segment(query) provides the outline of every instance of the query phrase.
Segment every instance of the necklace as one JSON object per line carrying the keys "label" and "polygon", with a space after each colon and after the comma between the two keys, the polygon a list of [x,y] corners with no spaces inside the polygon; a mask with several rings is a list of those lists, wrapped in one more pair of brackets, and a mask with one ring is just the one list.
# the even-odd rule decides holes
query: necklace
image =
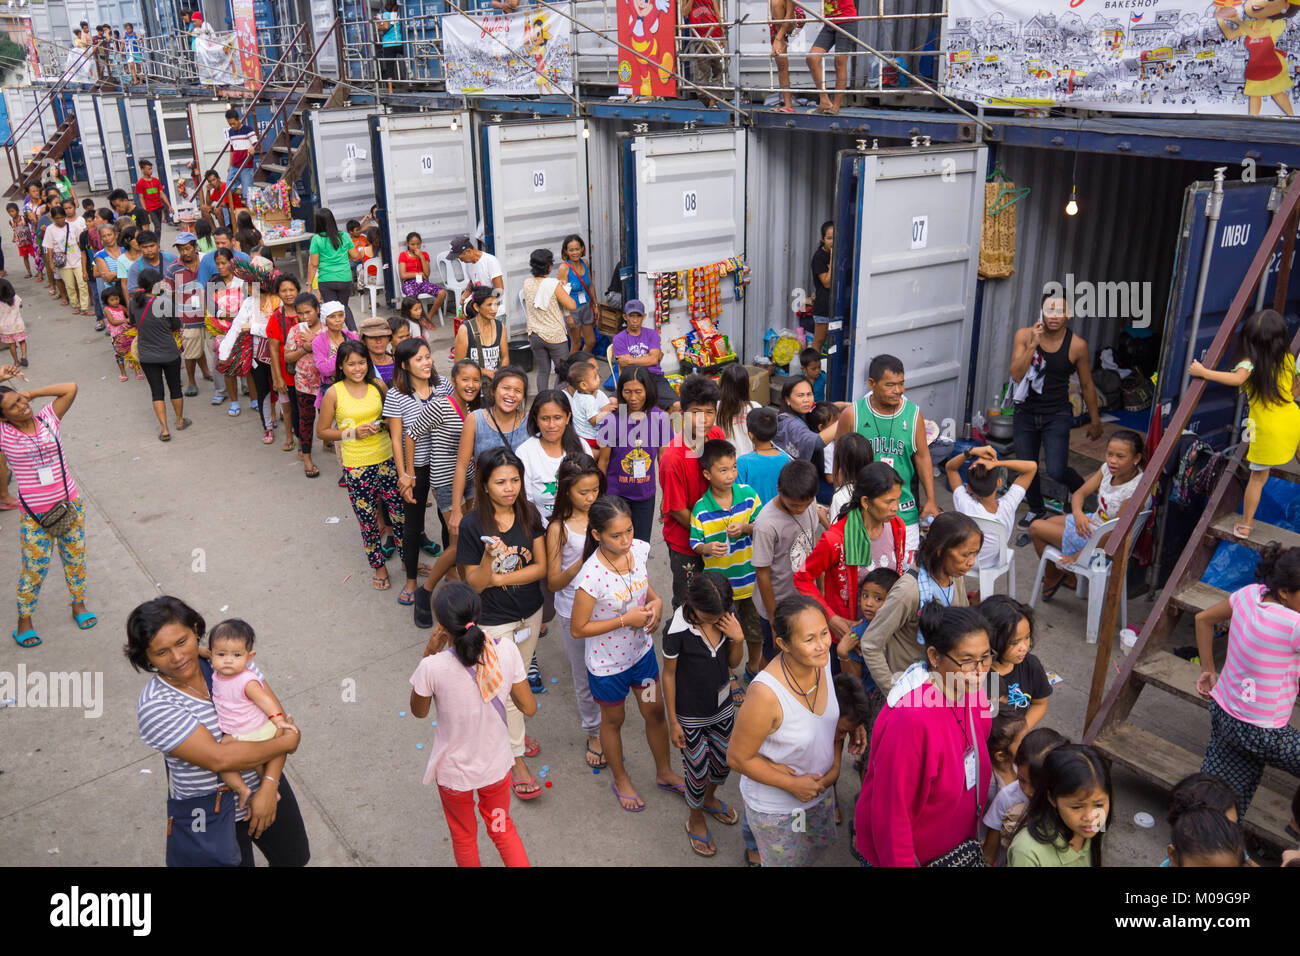
{"label": "necklace", "polygon": [[783,673],[791,687],[803,698],[806,707],[815,714],[815,702],[819,692],[822,674],[820,669],[817,670],[815,681],[809,692],[805,692],[794,678],[787,666],[785,652],[781,652],[780,659]]}
{"label": "necklace", "polygon": [[613,559],[602,545],[600,550],[605,562],[620,578],[624,584],[627,596],[623,603],[622,613],[626,613],[631,604],[633,579],[636,570],[635,559],[629,551],[626,562],[628,569],[626,573],[616,566]]}
{"label": "necklace", "polygon": [[168,685],[205,700],[210,700],[210,695],[208,694],[205,680],[203,690],[196,690],[192,684],[184,682],[178,683],[168,678],[160,673],[159,675]]}

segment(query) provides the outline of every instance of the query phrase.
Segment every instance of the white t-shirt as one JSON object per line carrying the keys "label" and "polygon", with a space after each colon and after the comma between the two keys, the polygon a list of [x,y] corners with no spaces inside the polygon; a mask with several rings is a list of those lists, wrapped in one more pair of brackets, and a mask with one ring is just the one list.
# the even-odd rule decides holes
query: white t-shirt
{"label": "white t-shirt", "polygon": [[570,397],[574,427],[579,437],[585,439],[596,439],[598,426],[590,423],[590,418],[607,405],[609,400],[603,391],[599,389],[590,395],[575,391]]}
{"label": "white t-shirt", "polygon": [[852,498],[853,488],[853,484],[847,484],[834,492],[829,508],[829,513],[832,524],[837,520],[841,510]]}
{"label": "white t-shirt", "polygon": [[826,443],[823,454],[824,468],[824,473],[828,481],[832,479],[834,472],[834,454],[835,440]]}
{"label": "white t-shirt", "polygon": [[499,277],[503,279],[502,292],[497,316],[500,320],[507,312],[510,304],[506,295],[506,289],[502,269],[499,261],[494,255],[484,252],[476,262],[466,262],[462,263],[472,286],[479,285],[493,287],[493,280]]}
{"label": "white t-shirt", "polygon": [[[998,500],[997,514],[991,514],[963,485],[953,492],[953,503],[958,512],[970,516],[995,519],[1006,528],[1008,541],[1014,534],[1015,518],[1017,509],[1025,496],[1025,488],[1013,484]],[[996,541],[986,537],[978,557],[978,566],[984,568],[994,567],[999,563],[1001,557],[997,551]]]}
{"label": "white t-shirt", "polygon": [[[740,416],[732,425],[733,433],[728,438],[735,448],[737,458],[750,453],[754,450],[747,428],[747,417],[750,411],[763,407],[757,402],[751,401],[743,410]],[[719,420],[716,425],[726,431],[724,424]]]}
{"label": "white t-shirt", "polygon": [[[611,570],[601,562],[599,550],[586,561],[574,581],[575,589],[584,591],[594,598],[595,604],[591,616],[592,620],[615,618],[632,607],[646,604],[648,588],[647,559],[651,544],[634,538],[631,552],[634,559],[632,575],[624,576]],[[642,628],[622,627],[586,640],[585,662],[588,671],[598,677],[608,676],[626,671],[639,661],[654,646],[651,636]]]}
{"label": "white t-shirt", "polygon": [[[986,811],[982,820],[983,825],[990,830],[1000,830],[1004,819],[1008,811],[1017,804],[1027,802],[1018,779],[1010,784],[1001,787],[993,798]],[[998,780],[997,775],[993,774],[993,780]]]}
{"label": "white t-shirt", "polygon": [[554,506],[557,488],[557,471],[564,457],[563,451],[559,457],[553,458],[544,450],[538,437],[531,437],[522,443],[516,450],[516,454],[525,465],[524,490],[527,498],[537,509],[545,522],[549,522]]}

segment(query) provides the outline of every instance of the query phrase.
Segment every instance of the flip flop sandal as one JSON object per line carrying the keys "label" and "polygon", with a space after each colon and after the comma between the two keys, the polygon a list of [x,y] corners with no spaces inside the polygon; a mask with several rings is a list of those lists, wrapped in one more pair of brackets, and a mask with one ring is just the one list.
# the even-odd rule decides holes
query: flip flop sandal
{"label": "flip flop sandal", "polygon": [[283,451],[288,452],[295,451],[297,447],[297,440],[292,434],[286,436],[286,440],[281,446]]}
{"label": "flip flop sandal", "polygon": [[[1243,540],[1248,539],[1253,532],[1253,525],[1239,522],[1233,525],[1233,533],[1236,538]],[[1245,529],[1244,534],[1242,529]]]}
{"label": "flip flop sandal", "polygon": [[716,846],[710,849],[708,845],[711,841],[711,834],[706,830],[706,835],[702,838],[692,833],[689,829],[689,821],[685,825],[685,831],[690,839],[690,847],[696,854],[705,857],[710,857],[715,856],[718,852]]}
{"label": "flip flop sandal", "polygon": [[750,851],[747,849],[742,850],[742,859],[746,867],[761,867],[762,865],[761,860],[757,862],[750,860],[748,855]]}
{"label": "flip flop sandal", "polygon": [[685,799],[685,789],[684,784],[670,785],[656,782],[655,786],[661,790],[674,793]]}
{"label": "flip flop sandal", "polygon": [[372,576],[372,585],[376,590],[383,591],[389,590],[391,587],[391,580],[387,577],[381,578],[377,576]]}
{"label": "flip flop sandal", "polygon": [[1041,592],[1042,601],[1049,601],[1053,598],[1064,582],[1065,578],[1063,576],[1051,585],[1045,585]]}
{"label": "flip flop sandal", "polygon": [[418,566],[418,574],[421,576],[427,576],[433,572],[433,566],[420,563]]}
{"label": "flip flop sandal", "polygon": [[635,789],[631,795],[626,795],[619,792],[615,783],[611,783],[610,789],[614,793],[619,800],[620,806],[624,811],[631,813],[637,813],[645,811],[645,806],[643,802],[640,806],[630,808],[624,805],[622,801],[627,800],[640,800],[639,794]]}
{"label": "flip flop sandal", "polygon": [[304,469],[305,478],[318,478],[320,475],[320,470],[314,466],[310,470]]}
{"label": "flip flop sandal", "polygon": [[17,510],[20,506],[19,501],[10,501],[6,502],[0,503],[0,510]]}
{"label": "flip flop sandal", "polygon": [[729,807],[724,801],[720,801],[721,805],[721,809],[710,808],[706,806],[701,808],[703,812],[711,814],[721,822],[727,825],[736,825],[739,821],[739,814],[734,809]]}
{"label": "flip flop sandal", "polygon": [[79,613],[72,613],[77,626],[81,630],[87,630],[94,627],[97,623],[97,616],[92,612],[87,611]]}
{"label": "flip flop sandal", "polygon": [[186,429],[192,425],[192,421],[187,418],[182,418],[182,420],[176,427],[177,431],[181,431]]}
{"label": "flip flop sandal", "polygon": [[198,395],[198,387],[195,385],[185,386],[183,393],[184,397],[193,397]]}
{"label": "flip flop sandal", "polygon": [[525,746],[524,757],[530,758],[538,756],[541,751],[540,743],[530,736],[525,739]]}
{"label": "flip flop sandal", "polygon": [[796,112],[792,107],[781,106],[773,108],[773,112],[792,114]]}
{"label": "flip flop sandal", "polygon": [[171,436],[168,432],[160,432],[158,436],[158,440],[164,442],[168,442],[171,440]]}
{"label": "flip flop sandal", "polygon": [[608,763],[604,756],[603,752],[599,752],[594,750],[588,745],[586,749],[586,753],[598,758],[598,762],[593,764],[589,761],[586,761],[589,768],[598,770],[607,768]]}
{"label": "flip flop sandal", "polygon": [[731,682],[732,686],[731,693],[731,699],[734,707],[743,705],[745,698],[745,690],[741,687],[738,679],[732,675]]}
{"label": "flip flop sandal", "polygon": [[521,792],[518,787],[528,785],[538,786],[536,778],[530,775],[528,779],[520,781],[511,780],[511,789],[517,799],[524,800],[530,800],[541,796],[542,791],[540,787],[530,792]]}
{"label": "flip flop sandal", "polygon": [[414,589],[404,588],[399,594],[397,600],[397,604],[404,606],[411,606],[414,602]]}
{"label": "flip flop sandal", "polygon": [[12,633],[13,638],[20,647],[31,648],[41,645],[42,641],[38,634],[32,628],[19,634],[15,629]]}

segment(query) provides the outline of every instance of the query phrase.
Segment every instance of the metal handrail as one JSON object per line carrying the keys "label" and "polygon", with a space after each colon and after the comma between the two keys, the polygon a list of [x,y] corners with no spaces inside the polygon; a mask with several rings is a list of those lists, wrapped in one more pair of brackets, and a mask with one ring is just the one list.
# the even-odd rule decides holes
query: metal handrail
{"label": "metal handrail", "polygon": [[23,166],[20,162],[15,166],[18,141],[28,133],[39,117],[42,110],[47,104],[52,104],[54,96],[70,83],[69,77],[81,68],[88,57],[93,58],[93,47],[86,47],[82,52],[64,71],[59,80],[49,87],[39,96],[35,105],[22,122],[15,126],[7,140],[3,144],[10,169],[11,180],[16,183],[22,174]]}

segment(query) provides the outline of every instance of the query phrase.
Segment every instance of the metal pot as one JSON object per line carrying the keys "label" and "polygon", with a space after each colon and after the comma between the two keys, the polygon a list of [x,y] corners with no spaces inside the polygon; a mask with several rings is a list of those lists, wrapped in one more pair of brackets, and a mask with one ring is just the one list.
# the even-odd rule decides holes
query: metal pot
{"label": "metal pot", "polygon": [[1003,442],[1011,441],[1013,437],[1013,416],[1004,414],[989,417],[987,425],[987,433],[989,438]]}

